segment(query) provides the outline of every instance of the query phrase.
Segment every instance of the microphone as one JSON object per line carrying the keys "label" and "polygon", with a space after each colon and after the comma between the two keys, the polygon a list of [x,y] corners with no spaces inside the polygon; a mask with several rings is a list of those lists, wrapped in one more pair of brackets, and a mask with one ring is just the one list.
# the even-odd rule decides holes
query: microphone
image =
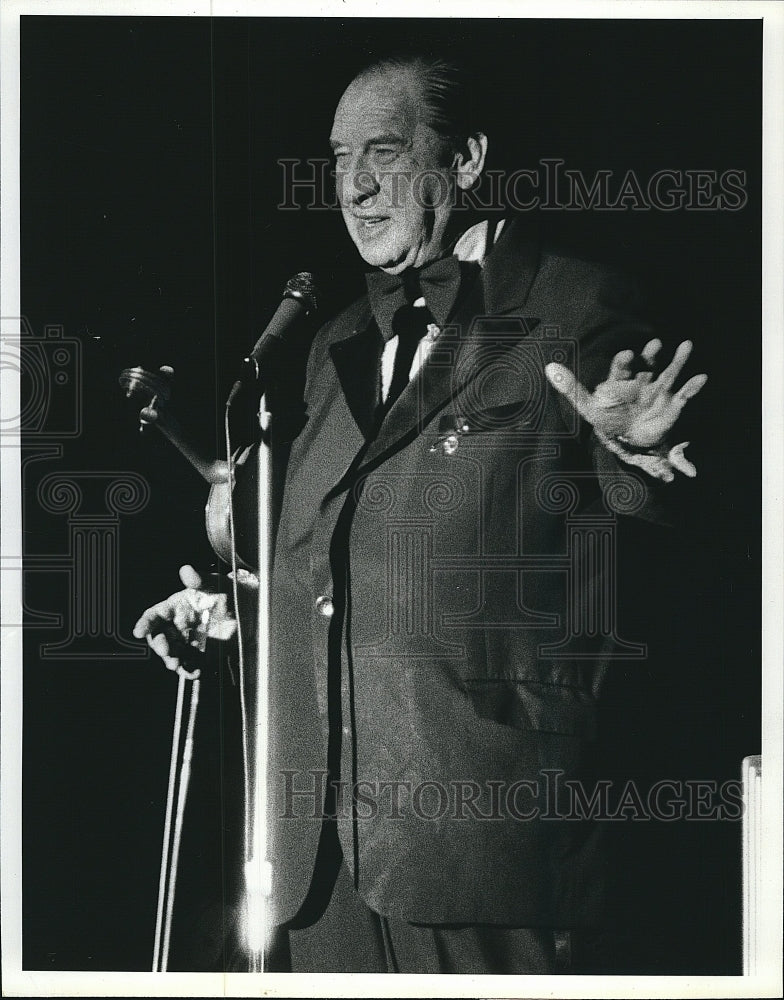
{"label": "microphone", "polygon": [[312,274],[308,272],[299,272],[287,282],[283,292],[283,298],[267,326],[247,357],[243,358],[243,370],[231,389],[226,406],[230,405],[243,386],[259,382],[265,370],[271,368],[287,343],[291,341],[298,322],[317,307],[315,287]]}

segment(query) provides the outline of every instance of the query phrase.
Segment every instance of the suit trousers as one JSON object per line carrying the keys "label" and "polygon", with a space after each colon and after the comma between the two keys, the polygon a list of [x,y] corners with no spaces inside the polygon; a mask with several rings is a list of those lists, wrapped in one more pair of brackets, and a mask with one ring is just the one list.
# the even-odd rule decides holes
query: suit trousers
{"label": "suit trousers", "polygon": [[569,935],[544,928],[513,928],[500,926],[422,925],[409,923],[399,918],[381,916],[368,907],[354,890],[349,872],[341,861],[325,909],[307,926],[292,926],[279,933],[269,971],[351,973],[556,974],[570,971]]}

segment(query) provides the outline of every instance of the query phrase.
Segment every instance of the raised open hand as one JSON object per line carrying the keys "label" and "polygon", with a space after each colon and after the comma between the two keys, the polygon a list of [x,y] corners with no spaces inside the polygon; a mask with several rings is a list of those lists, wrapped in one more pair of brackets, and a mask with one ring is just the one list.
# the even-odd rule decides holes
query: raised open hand
{"label": "raised open hand", "polygon": [[663,344],[655,338],[645,345],[640,356],[644,368],[634,373],[635,355],[631,350],[620,351],[613,359],[607,379],[591,393],[577,381],[573,373],[560,364],[552,363],[545,368],[548,379],[555,388],[570,400],[580,415],[592,425],[599,440],[625,462],[639,466],[656,477],[669,482],[674,478],[673,468],[691,477],[696,475],[696,467],[683,455],[688,441],[670,447],[665,441],[687,401],[698,393],[707,381],[707,374],[692,375],[675,393],[672,388],[692,350],[692,343],[686,340],[679,345],[669,365],[654,379],[653,365]]}

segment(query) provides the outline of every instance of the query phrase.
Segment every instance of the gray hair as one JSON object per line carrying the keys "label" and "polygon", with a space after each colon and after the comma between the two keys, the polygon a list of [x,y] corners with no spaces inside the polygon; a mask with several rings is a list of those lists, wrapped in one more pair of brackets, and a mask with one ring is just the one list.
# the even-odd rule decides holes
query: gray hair
{"label": "gray hair", "polygon": [[449,144],[451,153],[464,148],[467,138],[476,131],[473,119],[471,96],[468,92],[462,70],[457,64],[442,58],[422,55],[402,55],[382,58],[363,69],[355,79],[359,80],[392,72],[406,72],[418,87],[418,96],[424,106],[426,123]]}

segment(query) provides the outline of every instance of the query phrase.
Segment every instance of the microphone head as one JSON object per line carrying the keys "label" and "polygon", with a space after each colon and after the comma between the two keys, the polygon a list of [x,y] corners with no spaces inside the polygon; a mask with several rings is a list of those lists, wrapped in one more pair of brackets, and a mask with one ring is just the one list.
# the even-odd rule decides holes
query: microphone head
{"label": "microphone head", "polygon": [[283,294],[284,297],[294,298],[299,300],[308,312],[315,310],[317,306],[316,295],[316,290],[313,279],[313,275],[308,272],[299,272],[292,277],[286,284]]}

